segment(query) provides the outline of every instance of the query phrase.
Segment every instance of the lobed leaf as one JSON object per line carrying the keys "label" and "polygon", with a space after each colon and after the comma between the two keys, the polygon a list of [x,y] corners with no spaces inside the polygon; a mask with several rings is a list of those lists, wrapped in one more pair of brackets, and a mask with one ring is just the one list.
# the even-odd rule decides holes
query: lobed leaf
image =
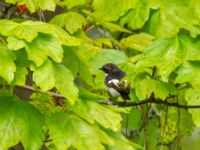
{"label": "lobed leaf", "polygon": [[16,70],[16,66],[14,62],[15,58],[16,58],[14,53],[12,51],[8,51],[10,50],[4,45],[0,43],[0,65],[1,63],[0,68],[0,76],[6,80],[6,81],[10,83],[14,78],[14,73]]}
{"label": "lobed leaf", "polygon": [[44,123],[42,116],[37,109],[36,109],[31,105],[23,101],[10,96],[0,96],[0,146],[2,150],[7,149],[17,144],[21,141],[23,145],[26,150],[31,150],[40,149],[42,146],[43,141],[45,137],[43,129]]}
{"label": "lobed leaf", "polygon": [[115,131],[119,131],[121,126],[120,122],[121,122],[122,119],[119,113],[113,111],[109,108],[103,106],[94,101],[86,99],[80,99],[74,106],[73,111],[81,117],[88,121],[88,122],[92,124],[96,123],[93,121],[95,121],[102,125],[103,127],[108,128],[109,128]]}
{"label": "lobed leaf", "polygon": [[54,87],[56,87],[61,94],[62,94],[68,99],[71,104],[74,104],[75,101],[78,100],[78,90],[75,86],[73,81],[74,79],[74,78],[70,71],[64,65],[48,60],[46,60],[41,66],[34,71],[33,75],[33,79],[38,86],[41,87],[42,90],[45,91],[52,89]]}
{"label": "lobed leaf", "polygon": [[96,126],[92,126],[87,123],[75,115],[72,114],[68,115],[64,113],[57,113],[53,115],[47,120],[47,124],[49,128],[50,137],[58,150],[65,150],[71,146],[72,146],[77,149],[86,150],[104,150],[103,142],[105,144],[112,144],[112,140],[106,135],[106,133],[101,130],[97,127]]}
{"label": "lobed leaf", "polygon": [[55,10],[56,4],[54,0],[6,0],[6,2],[14,4],[25,4],[31,13],[35,12],[37,10],[40,8],[44,10],[48,10],[53,11]]}
{"label": "lobed leaf", "polygon": [[82,29],[82,26],[86,24],[86,21],[84,17],[78,13],[74,12],[70,12],[66,13],[60,14],[54,17],[50,20],[50,23],[57,25],[61,27],[65,27],[65,28],[68,32],[72,34],[77,31],[79,30],[77,29]]}

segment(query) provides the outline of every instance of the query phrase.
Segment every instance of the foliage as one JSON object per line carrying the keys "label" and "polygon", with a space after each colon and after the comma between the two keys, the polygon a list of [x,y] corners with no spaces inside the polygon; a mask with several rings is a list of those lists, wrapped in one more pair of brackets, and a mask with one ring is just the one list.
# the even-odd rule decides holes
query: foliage
{"label": "foliage", "polygon": [[[200,69],[200,2],[196,0],[110,0],[10,0],[6,0],[5,10],[0,11],[0,66],[0,150],[5,150],[19,143],[27,150],[37,150],[44,146],[53,150],[77,149],[82,150],[116,150],[155,149],[157,145],[172,147],[178,147],[182,138],[191,134],[194,128],[200,126],[199,109],[183,109],[190,105],[200,105],[200,83],[199,79]],[[104,74],[98,69],[103,65],[110,62],[116,64],[127,74],[126,79],[131,88],[130,97],[134,104],[143,100],[152,98],[162,100],[163,104],[141,104],[138,109],[133,106],[129,108],[119,107],[126,105],[121,103],[122,99],[118,98],[119,106],[113,106],[114,103],[106,103],[109,99],[104,82]],[[47,10],[55,12],[56,7],[62,7],[62,12],[50,17],[50,19],[45,19]],[[22,14],[16,11],[20,5],[27,7],[27,11]],[[19,87],[31,91],[27,97],[26,92],[17,91]],[[14,13],[8,9],[17,9]],[[40,17],[36,17],[33,13],[38,13]]]}

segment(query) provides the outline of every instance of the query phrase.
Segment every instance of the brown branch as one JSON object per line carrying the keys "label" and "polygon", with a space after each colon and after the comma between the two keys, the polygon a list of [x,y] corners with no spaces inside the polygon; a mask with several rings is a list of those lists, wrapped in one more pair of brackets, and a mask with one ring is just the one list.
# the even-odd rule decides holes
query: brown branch
{"label": "brown branch", "polygon": [[[174,107],[186,109],[193,109],[200,108],[200,105],[183,105],[178,103],[172,102],[168,102],[167,100],[168,98],[172,98],[174,96],[166,98],[166,100],[164,100],[152,97],[142,100],[132,102],[128,102],[124,103],[124,102],[111,101],[101,100],[97,100],[98,103],[108,105],[116,105],[122,107],[128,107],[142,105],[150,103],[155,104],[161,104]],[[34,92],[44,92],[39,89],[35,89],[34,87],[27,85],[23,86],[19,86],[17,87],[21,88]],[[45,93],[57,98],[61,98],[65,99],[65,97],[63,95],[49,91],[47,92],[45,92]]]}

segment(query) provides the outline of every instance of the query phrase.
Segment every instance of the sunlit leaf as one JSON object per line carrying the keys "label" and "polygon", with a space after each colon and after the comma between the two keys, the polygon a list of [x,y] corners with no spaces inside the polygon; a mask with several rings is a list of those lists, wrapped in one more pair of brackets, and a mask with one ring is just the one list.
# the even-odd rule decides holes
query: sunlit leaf
{"label": "sunlit leaf", "polygon": [[58,113],[53,115],[48,119],[47,124],[49,128],[50,136],[57,149],[61,150],[65,150],[71,146],[71,145],[76,148],[78,149],[85,150],[104,150],[103,142],[105,144],[112,144],[112,140],[106,135],[106,133],[101,130],[97,127],[96,126],[92,126],[87,123],[75,115],[71,114],[72,115],[68,115],[63,113]]}
{"label": "sunlit leaf", "polygon": [[94,101],[85,99],[81,99],[83,100],[79,100],[79,102],[74,106],[73,111],[86,120],[92,124],[94,124],[94,121],[96,121],[100,124],[106,128],[109,128],[115,131],[119,130],[121,125],[120,124],[120,123],[122,119],[119,113],[117,113],[109,109],[108,108],[101,105]]}
{"label": "sunlit leaf", "polygon": [[14,78],[14,72],[16,71],[16,67],[14,62],[13,62],[15,59],[15,54],[11,51],[9,51],[9,49],[7,47],[0,43],[0,65],[1,63],[0,68],[0,76],[4,78],[7,82],[11,82]]}
{"label": "sunlit leaf", "polygon": [[40,149],[42,147],[42,143],[45,137],[43,129],[44,122],[42,117],[38,110],[29,104],[13,97],[9,96],[1,96],[0,99],[0,132],[0,145],[1,149],[8,149],[8,148],[17,144],[21,141],[25,149],[30,150]]}
{"label": "sunlit leaf", "polygon": [[66,13],[60,14],[51,19],[50,23],[57,25],[61,27],[66,27],[64,28],[72,34],[78,30],[78,29],[82,29],[82,26],[86,24],[86,22],[85,18],[81,15],[77,13],[73,12],[70,12]]}
{"label": "sunlit leaf", "polygon": [[40,86],[43,91],[46,91],[51,89],[54,87],[56,87],[60,93],[64,95],[70,102],[72,104],[74,104],[75,101],[78,100],[78,90],[75,86],[73,81],[74,79],[74,78],[70,71],[64,65],[53,62],[49,60],[48,59],[45,63],[35,70],[33,75],[33,79],[38,86]]}
{"label": "sunlit leaf", "polygon": [[140,2],[135,9],[132,10],[128,12],[126,16],[125,16],[120,20],[120,24],[124,25],[127,24],[130,29],[134,29],[133,30],[142,28],[145,23],[148,19],[150,10],[148,7],[148,5],[143,2]]}
{"label": "sunlit leaf", "polygon": [[56,6],[56,4],[54,0],[6,0],[6,2],[14,4],[18,3],[16,4],[25,4],[30,11],[32,13],[39,9],[40,8],[44,10],[49,10],[54,11]]}
{"label": "sunlit leaf", "polygon": [[170,95],[174,95],[176,94],[176,90],[175,86],[169,84],[158,80],[146,79],[138,79],[140,80],[136,80],[135,83],[136,93],[139,98],[140,99],[144,99],[151,96],[152,93],[156,94],[155,95],[155,97],[160,97],[158,98],[164,99]]}
{"label": "sunlit leaf", "polygon": [[184,64],[178,69],[177,74],[178,72],[178,77],[176,79],[176,83],[183,83],[187,82],[191,84],[194,88],[200,89],[200,83],[197,81],[199,81],[200,73],[200,62],[189,62]]}
{"label": "sunlit leaf", "polygon": [[72,0],[64,0],[61,4],[66,6],[70,9],[77,6],[81,5],[85,5],[89,2],[91,1],[89,0],[74,0],[76,1]]}
{"label": "sunlit leaf", "polygon": [[135,49],[141,51],[142,51],[149,45],[153,42],[154,38],[154,37],[148,34],[144,33],[139,33],[141,34],[135,34],[126,38],[123,38],[121,41],[121,43],[125,45],[126,47]]}
{"label": "sunlit leaf", "polygon": [[[190,105],[200,105],[200,97],[199,90],[193,89],[191,88],[187,90],[185,94],[185,98],[189,106]],[[198,109],[194,110],[196,109],[191,110],[193,109],[189,110],[189,111],[191,114],[194,122],[197,127],[199,127],[200,125],[200,118],[199,120],[200,116],[200,110]]]}
{"label": "sunlit leaf", "polygon": [[80,75],[81,79],[87,83],[89,85],[93,85],[93,84],[92,80],[93,81],[89,63],[87,61],[86,57],[84,55],[80,55],[79,52],[80,50],[77,48],[68,47],[64,47],[64,60],[63,58],[64,63],[70,70],[73,74],[75,76]]}
{"label": "sunlit leaf", "polygon": [[46,60],[48,56],[52,58],[53,60],[57,62],[61,62],[63,55],[63,50],[60,44],[61,44],[58,39],[53,36],[49,35],[41,34],[39,36],[30,43],[26,43],[26,49],[28,56],[29,60],[33,61],[37,66],[39,66]]}

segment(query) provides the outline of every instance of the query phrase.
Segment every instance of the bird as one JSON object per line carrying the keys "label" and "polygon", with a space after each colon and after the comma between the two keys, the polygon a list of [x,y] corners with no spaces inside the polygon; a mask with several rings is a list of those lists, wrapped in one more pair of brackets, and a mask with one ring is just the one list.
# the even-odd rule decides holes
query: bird
{"label": "bird", "polygon": [[130,100],[129,94],[130,92],[130,87],[129,85],[125,86],[127,81],[126,80],[122,81],[121,81],[126,75],[126,73],[119,69],[115,64],[111,63],[107,63],[100,68],[99,69],[103,71],[106,75],[104,81],[105,85],[107,86],[108,92],[111,97],[110,98],[111,101],[112,97],[117,98],[115,97],[121,96],[125,103],[126,103],[126,100]]}

